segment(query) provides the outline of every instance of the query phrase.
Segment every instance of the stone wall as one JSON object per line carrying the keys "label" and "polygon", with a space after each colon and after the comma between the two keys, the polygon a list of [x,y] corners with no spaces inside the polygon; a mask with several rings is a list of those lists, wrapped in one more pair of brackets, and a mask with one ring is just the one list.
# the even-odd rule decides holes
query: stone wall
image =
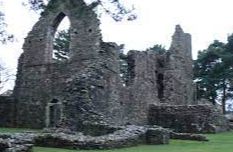
{"label": "stone wall", "polygon": [[184,106],[161,106],[151,105],[149,113],[149,119],[148,121],[150,125],[158,125],[163,127],[168,128],[174,129],[175,132],[200,133],[213,133],[222,131],[226,131],[228,128],[228,122],[225,118],[214,106],[208,105],[194,105]]}
{"label": "stone wall", "polygon": [[[89,132],[88,128],[97,132],[102,126],[131,124],[142,125],[148,124],[148,117],[149,105],[154,104],[185,105],[193,103],[192,74],[191,36],[183,31],[180,26],[176,26],[175,34],[173,35],[171,48],[167,52],[162,54],[154,51],[130,51],[126,56],[126,61],[128,66],[127,73],[127,80],[122,80],[120,75],[119,54],[119,47],[114,43],[106,43],[102,41],[101,33],[99,27],[99,21],[91,6],[87,6],[82,0],[51,0],[48,5],[47,9],[42,13],[41,17],[27,37],[23,46],[24,51],[19,60],[17,77],[13,95],[16,102],[17,100],[16,121],[17,127],[35,128],[54,127],[69,127],[70,129]],[[69,18],[71,23],[70,32],[71,37],[70,46],[70,57],[67,61],[61,62],[54,62],[52,58],[53,50],[53,39],[58,26],[65,16]]]}
{"label": "stone wall", "polygon": [[152,53],[145,51],[142,52],[138,51],[130,51],[127,56],[128,68],[129,77],[128,79],[128,83],[122,90],[121,95],[122,93],[123,104],[125,115],[130,123],[133,124],[146,124],[147,122],[147,118],[148,106],[153,103],[158,105],[159,101],[158,96],[157,76],[156,71],[158,70],[157,65],[157,55],[156,53]]}
{"label": "stone wall", "polygon": [[167,52],[161,53],[152,50],[144,51],[129,51],[127,55],[126,60],[128,64],[128,78],[127,82],[126,87],[122,89],[122,96],[124,107],[125,116],[126,116],[130,123],[137,124],[146,124],[148,120],[147,118],[150,104],[154,104],[157,105],[161,104],[176,105],[183,105],[194,104],[193,94],[192,65],[191,42],[191,35],[183,32],[183,31],[179,25],[177,25],[174,34],[172,38],[172,43],[170,48]]}
{"label": "stone wall", "polygon": [[15,102],[11,99],[13,98],[2,96],[0,96],[0,127],[12,127],[14,126],[15,114]]}
{"label": "stone wall", "polygon": [[96,137],[88,135],[87,136],[79,132],[64,133],[64,130],[57,130],[46,132],[14,133],[8,134],[10,133],[0,133],[0,151],[3,152],[7,151],[12,152],[32,152],[33,146],[48,147],[55,148],[60,148],[74,150],[87,150],[108,149],[125,148],[142,144],[158,145],[163,144],[168,144],[170,139],[170,135],[168,130],[162,128],[152,127],[132,126],[128,126],[122,127],[112,133],[106,135],[100,136],[96,136]]}
{"label": "stone wall", "polygon": [[172,42],[166,58],[166,67],[164,73],[164,87],[165,85],[164,92],[164,103],[171,105],[177,105],[194,104],[193,91],[193,79],[192,64],[191,41],[191,35],[187,33],[184,33],[182,29],[178,24],[176,28],[174,35],[172,37]]}
{"label": "stone wall", "polygon": [[[67,125],[74,128],[86,128],[80,125],[97,122],[113,124],[120,123],[122,117],[119,96],[119,73],[117,47],[114,43],[103,43],[102,40],[99,27],[99,21],[96,16],[91,7],[86,5],[82,0],[51,0],[47,9],[43,12],[41,17],[27,37],[23,47],[24,51],[19,60],[16,84],[14,91],[14,97],[17,101],[17,117],[16,121],[18,127],[25,127],[36,128],[51,127],[50,120],[56,118],[56,124],[52,123],[52,126],[63,125]],[[70,61],[59,63],[53,62],[52,58],[53,46],[52,42],[57,27],[66,15],[70,20],[71,24]]]}
{"label": "stone wall", "polygon": [[[148,113],[150,104],[158,104],[183,105],[193,103],[192,74],[191,36],[185,32],[178,25],[173,36],[171,48],[166,52],[162,54],[154,51],[131,51],[125,56],[128,67],[127,72],[127,79],[125,83],[120,76],[119,53],[119,46],[113,43],[105,43],[101,41],[98,24],[99,22],[92,10],[81,1],[74,2],[75,6],[71,5],[72,0],[68,2],[60,1],[51,1],[50,5],[57,5],[51,10],[46,10],[26,39],[24,46],[24,51],[19,60],[18,70],[16,84],[14,91],[14,97],[17,102],[17,106],[20,110],[17,111],[17,126],[35,128],[51,127],[50,120],[51,112],[56,106],[60,109],[55,109],[56,113],[54,117],[58,118],[52,126],[63,125],[68,126],[75,129],[79,128],[87,129],[91,123],[102,126],[107,124],[114,125],[120,125],[129,124],[144,125],[148,123]],[[52,39],[51,30],[54,31],[59,23],[66,14],[71,20],[71,38],[71,55],[69,61],[58,63],[54,63],[51,56],[52,48],[50,40]],[[80,15],[76,15],[81,11],[85,11]],[[89,26],[84,26],[80,23],[86,24]],[[88,48],[86,52],[82,51]],[[88,21],[85,17],[89,17]],[[80,9],[79,3],[82,7]],[[83,22],[76,22],[79,20]],[[84,32],[89,31],[89,33]]]}

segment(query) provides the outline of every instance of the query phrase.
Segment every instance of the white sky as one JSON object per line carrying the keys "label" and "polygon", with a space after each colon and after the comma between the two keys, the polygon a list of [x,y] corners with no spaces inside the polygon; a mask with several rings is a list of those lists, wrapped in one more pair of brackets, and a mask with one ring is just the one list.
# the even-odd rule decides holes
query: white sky
{"label": "white sky", "polygon": [[[127,0],[128,4],[133,4],[136,9],[136,14],[138,15],[138,19],[132,22],[123,22],[115,23],[110,17],[104,16],[102,18],[102,23],[101,27],[104,41],[109,41],[116,42],[120,44],[125,44],[127,50],[133,49],[138,50],[143,50],[156,44],[161,44],[169,48],[171,37],[174,31],[175,25],[179,24],[183,27],[184,31],[191,34],[193,39],[193,56],[196,58],[197,51],[205,49],[213,40],[217,39],[224,42],[226,41],[227,35],[233,33],[233,14],[232,12],[233,0]],[[3,0],[5,6],[0,8],[4,10],[6,17],[6,21],[8,24],[8,31],[14,34],[17,40],[17,41],[12,44],[4,45],[0,45],[0,58],[12,71],[16,71],[17,59],[22,52],[21,50],[23,41],[27,34],[31,29],[33,25],[38,19],[38,15],[36,15],[23,6],[21,0]],[[12,84],[8,85],[12,87]]]}

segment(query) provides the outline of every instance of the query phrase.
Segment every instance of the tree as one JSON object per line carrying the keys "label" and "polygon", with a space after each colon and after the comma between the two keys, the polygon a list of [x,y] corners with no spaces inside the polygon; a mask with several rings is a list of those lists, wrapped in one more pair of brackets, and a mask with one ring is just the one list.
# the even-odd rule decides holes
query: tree
{"label": "tree", "polygon": [[[6,27],[7,23],[6,25],[4,18],[4,13],[0,11],[0,43],[6,43],[8,41],[13,40],[13,35],[8,34],[6,31]],[[0,6],[1,4],[2,0],[1,2],[0,0]]]}
{"label": "tree", "polygon": [[2,77],[4,76],[2,76],[3,74],[4,69],[2,65],[0,63],[0,91],[1,91],[4,85],[3,86],[4,82]]}
{"label": "tree", "polygon": [[229,40],[227,44],[225,44],[216,40],[211,44],[209,46],[206,50],[203,51],[198,53],[198,57],[196,61],[194,63],[194,77],[197,83],[198,88],[197,91],[197,96],[200,100],[200,98],[205,98],[212,102],[214,104],[216,104],[216,102],[219,98],[221,100],[223,113],[227,112],[226,111],[226,100],[227,100],[233,96],[231,95],[233,95],[231,82],[233,81],[233,70],[232,65],[233,51],[227,47],[233,46],[230,42]]}
{"label": "tree", "polygon": [[11,73],[6,67],[5,68],[1,62],[0,65],[0,93],[4,87],[10,80],[14,80],[15,75],[11,74]]}
{"label": "tree", "polygon": [[160,54],[163,54],[167,52],[167,51],[164,46],[158,44],[154,45],[154,46],[147,49],[147,51],[154,51]]}
{"label": "tree", "polygon": [[63,31],[58,31],[57,35],[55,37],[53,47],[54,51],[52,52],[54,52],[54,56],[53,58],[57,61],[64,61],[68,59],[69,58],[70,48],[69,49],[70,43],[70,34],[69,30],[61,30]]}
{"label": "tree", "polygon": [[[104,12],[109,15],[116,21],[120,21],[125,17],[127,17],[127,20],[133,20],[137,18],[137,17],[133,12],[134,8],[128,9],[123,5],[122,4],[119,0],[90,0],[88,1],[84,0],[85,2],[89,2],[91,1],[91,4],[88,4],[92,6],[92,8],[96,8],[97,6],[100,8],[101,12]],[[31,9],[38,11],[38,10],[42,10],[47,7],[46,6],[46,4],[51,0],[28,0],[29,5],[30,3]]]}

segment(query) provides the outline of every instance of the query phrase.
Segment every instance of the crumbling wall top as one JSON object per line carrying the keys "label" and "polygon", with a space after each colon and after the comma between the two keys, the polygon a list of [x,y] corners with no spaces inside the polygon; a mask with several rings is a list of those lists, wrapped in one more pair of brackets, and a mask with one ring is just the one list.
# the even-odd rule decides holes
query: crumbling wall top
{"label": "crumbling wall top", "polygon": [[180,25],[176,25],[174,34],[173,34],[172,38],[172,42],[169,50],[173,52],[174,54],[183,56],[184,57],[188,58],[192,60],[192,52],[191,35],[188,33],[184,33],[184,32]]}

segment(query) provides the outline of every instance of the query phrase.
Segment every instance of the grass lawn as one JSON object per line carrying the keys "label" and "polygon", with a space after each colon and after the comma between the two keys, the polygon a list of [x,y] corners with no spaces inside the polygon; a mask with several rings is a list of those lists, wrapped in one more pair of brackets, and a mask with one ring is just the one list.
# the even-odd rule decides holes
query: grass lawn
{"label": "grass lawn", "polygon": [[28,131],[41,131],[39,130],[29,129],[25,129],[21,128],[23,129],[17,128],[0,128],[0,133],[16,133]]}
{"label": "grass lawn", "polygon": [[[81,150],[77,151],[73,150],[67,150],[52,148],[48,148],[36,147],[34,148],[34,152],[233,152],[233,132],[229,132],[225,133],[221,133],[217,134],[207,135],[210,140],[209,142],[203,142],[187,141],[175,140],[171,140],[171,143],[168,145],[143,145],[135,147],[111,150],[88,150],[90,151]],[[2,128],[4,129],[0,129],[0,132],[18,132],[22,131],[22,129],[18,130],[19,129],[6,129]]]}

